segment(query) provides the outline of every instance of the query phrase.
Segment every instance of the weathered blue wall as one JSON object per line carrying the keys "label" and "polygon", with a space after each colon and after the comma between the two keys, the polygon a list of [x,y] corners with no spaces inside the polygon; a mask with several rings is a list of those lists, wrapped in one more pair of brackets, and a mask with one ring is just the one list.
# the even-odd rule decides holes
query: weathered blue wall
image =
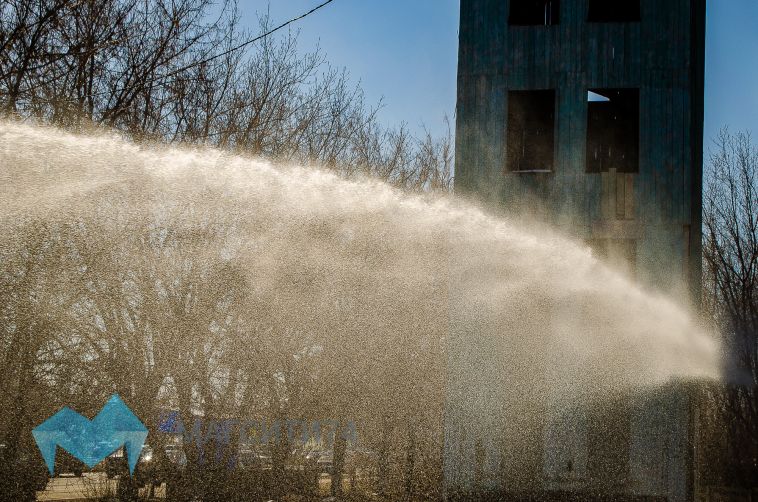
{"label": "weathered blue wall", "polygon": [[[705,0],[641,0],[641,22],[623,23],[589,23],[587,0],[561,0],[560,24],[549,26],[508,26],[510,0],[461,0],[461,13],[456,140],[456,192],[491,203],[492,207],[546,219],[577,239],[631,239],[637,244],[633,273],[643,282],[697,303],[700,289],[705,12]],[[572,442],[585,452],[571,459],[576,469],[591,477],[587,463],[588,449],[586,417],[568,417],[572,434],[550,429],[546,423],[543,431],[521,429],[518,415],[505,404],[479,405],[465,389],[496,391],[510,382],[482,383],[465,375],[451,375],[449,399],[446,417],[445,485],[451,490],[473,488],[471,437],[457,433],[464,425],[487,419],[487,427],[512,431],[486,445],[487,458],[497,459],[506,450],[504,465],[492,460],[492,471],[485,476],[485,487],[519,491],[567,488],[549,483],[551,463],[562,464],[575,452],[561,453],[561,446]],[[695,492],[691,442],[693,437],[686,397],[672,389],[629,402],[627,458],[628,476],[617,488],[627,493],[665,497],[671,501],[692,500]],[[639,172],[635,173],[586,173],[587,90],[601,88],[637,88],[640,96]],[[512,172],[506,169],[508,96],[509,90],[555,89],[556,101],[554,169],[550,172]],[[464,346],[478,336],[473,327],[451,323],[451,338]],[[470,368],[487,355],[461,349],[460,355]],[[578,479],[574,488],[587,489],[591,478]],[[550,405],[533,412],[535,416],[549,414]],[[457,415],[454,410],[471,410],[468,415]]]}
{"label": "weathered blue wall", "polygon": [[[484,198],[512,209],[527,208],[531,212],[548,217],[579,239],[624,238],[637,240],[637,278],[672,292],[699,291],[700,253],[705,0],[641,0],[641,23],[587,23],[588,4],[587,0],[562,0],[559,25],[549,26],[508,26],[509,0],[461,0],[461,12],[456,145],[456,190]],[[640,88],[640,165],[639,174],[585,173],[588,88]],[[549,173],[508,172],[505,167],[508,90],[556,89],[555,169]],[[619,218],[616,203],[627,208]]]}

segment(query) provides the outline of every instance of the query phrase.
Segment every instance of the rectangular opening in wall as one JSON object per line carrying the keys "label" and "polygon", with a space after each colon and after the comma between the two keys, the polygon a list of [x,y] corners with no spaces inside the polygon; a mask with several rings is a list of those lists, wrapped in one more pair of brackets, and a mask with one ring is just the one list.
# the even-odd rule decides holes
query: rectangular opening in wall
{"label": "rectangular opening in wall", "polygon": [[555,108],[555,90],[534,90],[532,91],[512,91],[508,93],[507,142],[507,171],[552,171],[554,162]]}
{"label": "rectangular opening in wall", "polygon": [[588,92],[587,150],[586,171],[590,173],[606,172],[612,168],[621,173],[635,173],[639,171],[639,89],[593,89]]}
{"label": "rectangular opening in wall", "polygon": [[588,22],[639,22],[641,18],[640,5],[640,0],[590,0],[589,5]]}
{"label": "rectangular opening in wall", "polygon": [[542,25],[546,26],[558,24],[560,11],[560,0],[511,0],[509,16],[509,25]]}

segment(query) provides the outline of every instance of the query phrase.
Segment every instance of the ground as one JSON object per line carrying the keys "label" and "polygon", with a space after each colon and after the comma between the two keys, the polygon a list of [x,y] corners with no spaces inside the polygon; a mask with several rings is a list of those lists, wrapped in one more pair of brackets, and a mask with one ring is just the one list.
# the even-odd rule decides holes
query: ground
{"label": "ground", "polygon": [[[116,479],[108,479],[105,473],[101,472],[94,472],[90,473],[84,473],[80,478],[72,475],[64,475],[50,479],[45,490],[37,493],[37,501],[66,501],[94,499],[109,494],[115,493],[116,489]],[[165,485],[155,488],[155,496],[163,499],[165,491]],[[142,489],[140,495],[144,495],[144,489]]]}

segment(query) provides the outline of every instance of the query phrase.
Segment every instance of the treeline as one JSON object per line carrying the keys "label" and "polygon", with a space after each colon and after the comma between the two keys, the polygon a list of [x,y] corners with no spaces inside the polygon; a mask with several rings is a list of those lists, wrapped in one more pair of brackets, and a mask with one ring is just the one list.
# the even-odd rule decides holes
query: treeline
{"label": "treeline", "polygon": [[[223,256],[220,247],[240,230],[239,209],[222,205],[223,195],[210,193],[164,217],[140,212],[157,203],[135,186],[132,192],[98,193],[93,204],[57,218],[3,218],[5,237],[0,245],[0,411],[0,497],[19,501],[33,496],[30,472],[44,466],[29,431],[63,405],[93,417],[111,393],[118,392],[151,429],[149,442],[160,453],[162,435],[154,433],[158,415],[169,406],[188,416],[321,420],[355,420],[362,447],[371,452],[372,488],[390,498],[440,495],[443,371],[442,304],[429,301],[409,312],[387,292],[353,278],[333,286],[321,309],[330,315],[296,310],[315,303],[297,301],[309,291],[302,275],[285,273],[285,264],[306,274],[299,256],[281,249],[276,288],[257,288],[240,264]],[[449,190],[452,182],[452,139],[414,136],[404,127],[386,128],[346,72],[331,67],[319,49],[300,50],[296,33],[283,31],[240,50],[230,50],[273,25],[266,17],[255,32],[243,31],[237,6],[229,1],[193,0],[10,0],[0,3],[0,105],[4,115],[80,131],[109,129],[137,142],[208,146],[285,163],[315,164],[347,176],[370,176],[410,191]],[[175,483],[177,499],[196,497],[206,500],[250,499],[250,492],[235,488],[232,472],[199,466],[196,451],[188,447],[189,466]],[[271,456],[279,481],[263,498],[280,497],[292,488],[284,479],[294,445],[282,444]],[[381,333],[370,330],[381,296],[389,320]],[[402,322],[420,318],[440,321],[414,326],[413,338]],[[346,463],[345,454],[335,447],[335,464]],[[335,469],[335,486],[340,486],[341,469]]]}
{"label": "treeline", "polygon": [[239,10],[233,1],[191,0],[8,0],[0,3],[0,106],[7,114],[32,118],[71,129],[101,126],[120,131],[131,139],[208,145],[282,161],[313,163],[339,171],[346,175],[366,174],[412,190],[448,189],[452,181],[452,143],[449,136],[436,139],[429,134],[416,138],[403,126],[386,128],[377,119],[377,107],[366,103],[360,86],[351,82],[346,72],[332,67],[317,47],[300,50],[296,32],[282,30],[240,50],[233,49],[272,27],[271,19],[263,17],[256,33],[241,28]]}
{"label": "treeline", "polygon": [[[32,479],[45,466],[32,440],[31,429],[65,405],[93,418],[111,394],[118,393],[149,428],[148,440],[159,462],[171,437],[158,431],[159,416],[176,409],[190,430],[198,413],[206,423],[234,419],[272,422],[330,420],[356,423],[358,445],[317,446],[333,456],[335,496],[344,479],[359,478],[360,493],[377,492],[394,501],[402,497],[438,499],[440,495],[445,362],[443,346],[447,307],[441,277],[432,275],[417,284],[426,291],[426,302],[408,305],[405,278],[381,279],[340,270],[346,262],[322,263],[301,258],[301,249],[272,248],[256,258],[253,250],[229,260],[227,246],[245,224],[261,228],[255,239],[272,238],[265,221],[244,222],[221,194],[211,194],[180,207],[168,205],[152,217],[133,198],[119,192],[94,194],[96,202],[73,218],[26,221],[13,225],[0,246],[0,382],[0,438],[5,448],[0,473],[0,489],[7,500],[33,499]],[[261,453],[271,455],[272,471],[245,471],[227,468],[227,461],[238,453],[238,432],[232,431],[229,443],[214,446],[211,430],[198,431],[209,440],[202,448],[194,440],[184,445],[188,466],[167,471],[170,500],[267,500],[294,493],[314,495],[315,483],[303,484],[291,475],[305,466],[303,444],[289,443],[285,430],[277,443]],[[290,243],[304,242],[313,227],[290,231]],[[337,224],[319,229],[325,242],[336,238]],[[382,260],[382,249],[367,253],[369,260]]]}
{"label": "treeline", "polygon": [[758,323],[758,149],[747,132],[731,133],[724,128],[714,141],[704,171],[703,232],[703,311],[717,333],[721,333],[725,358],[724,372],[727,384],[711,390],[709,402],[713,403],[713,414],[702,413],[700,426],[709,436],[711,461],[701,480],[702,485],[740,487],[749,490],[758,487]]}

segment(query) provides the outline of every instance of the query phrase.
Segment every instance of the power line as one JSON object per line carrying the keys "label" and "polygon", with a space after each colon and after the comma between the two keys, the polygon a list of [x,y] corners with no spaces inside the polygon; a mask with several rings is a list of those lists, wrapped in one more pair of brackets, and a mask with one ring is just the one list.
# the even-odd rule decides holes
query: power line
{"label": "power line", "polygon": [[[187,65],[162,75],[157,75],[149,79],[147,83],[150,83],[168,78],[195,67],[212,61],[225,56],[231,53],[241,49],[255,42],[267,37],[281,29],[306,17],[321,9],[335,0],[327,0],[301,15],[291,19],[281,24],[270,30],[225,51],[202,60],[193,62]],[[76,54],[74,53],[57,54],[58,58]],[[25,92],[33,91],[42,85],[41,83],[29,89]],[[102,91],[93,95],[103,95],[107,91]],[[38,67],[40,68],[46,66],[52,62],[52,61]]]}
{"label": "power line", "polygon": [[291,19],[268,31],[252,39],[246,41],[221,53],[212,56],[203,60],[197,61],[168,73],[157,78],[158,79],[167,78],[192,68],[225,56],[243,48],[272,34],[281,29],[306,17],[334,1],[332,0],[327,0],[301,15]]}

